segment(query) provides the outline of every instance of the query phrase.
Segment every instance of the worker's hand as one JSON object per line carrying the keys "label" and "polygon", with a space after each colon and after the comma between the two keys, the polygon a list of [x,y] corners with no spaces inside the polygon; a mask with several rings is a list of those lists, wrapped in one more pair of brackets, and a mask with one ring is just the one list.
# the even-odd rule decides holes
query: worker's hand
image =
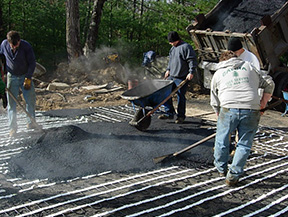
{"label": "worker's hand", "polygon": [[[263,93],[262,100],[261,98],[260,105],[260,110],[267,108],[266,107],[266,105],[271,98],[272,94],[267,93]],[[264,111],[260,111],[260,114],[263,115],[264,113]]]}
{"label": "worker's hand", "polygon": [[7,106],[7,97],[5,92],[4,94],[0,94],[0,98],[2,99],[2,103],[4,110]]}
{"label": "worker's hand", "polygon": [[23,85],[24,89],[29,90],[31,87],[31,79],[27,78],[25,78],[24,83]]}
{"label": "worker's hand", "polygon": [[191,80],[193,79],[193,74],[189,73],[186,78],[186,79],[190,81]]}
{"label": "worker's hand", "polygon": [[170,73],[170,71],[168,70],[165,72],[164,79],[167,79],[169,77]]}

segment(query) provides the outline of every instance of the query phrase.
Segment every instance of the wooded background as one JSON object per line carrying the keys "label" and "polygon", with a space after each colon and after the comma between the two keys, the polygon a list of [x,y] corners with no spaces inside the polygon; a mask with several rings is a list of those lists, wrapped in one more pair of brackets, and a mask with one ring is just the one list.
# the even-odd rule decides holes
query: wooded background
{"label": "wooded background", "polygon": [[207,12],[217,4],[218,0],[0,0],[0,40],[6,39],[6,33],[10,30],[15,30],[20,32],[22,38],[31,43],[34,49],[36,55],[37,61],[43,65],[48,69],[53,69],[61,62],[65,61],[85,55],[86,56],[104,47],[114,48],[121,58],[121,61],[131,64],[141,65],[143,53],[151,50],[155,51],[157,55],[163,56],[167,56],[170,48],[167,38],[168,31],[178,31],[182,39],[192,44],[191,39],[187,33],[186,28],[194,19],[197,14]]}

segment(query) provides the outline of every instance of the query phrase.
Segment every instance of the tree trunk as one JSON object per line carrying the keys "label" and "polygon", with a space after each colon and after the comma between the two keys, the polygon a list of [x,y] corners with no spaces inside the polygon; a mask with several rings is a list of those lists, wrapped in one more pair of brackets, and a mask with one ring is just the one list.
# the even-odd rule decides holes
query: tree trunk
{"label": "tree trunk", "polygon": [[84,49],[84,55],[88,57],[89,53],[94,52],[96,48],[96,43],[98,36],[99,25],[100,25],[103,7],[106,0],[94,0],[93,10],[92,13],[91,20],[86,41]]}
{"label": "tree trunk", "polygon": [[87,10],[85,20],[83,31],[83,36],[82,36],[84,40],[87,38],[89,24],[91,13],[91,7],[92,9],[91,4],[92,0],[87,0]]}
{"label": "tree trunk", "polygon": [[0,2],[0,38],[5,38],[4,35],[5,35],[4,31],[5,27],[4,29],[3,17],[3,13],[2,11],[3,5],[2,4],[4,3]]}
{"label": "tree trunk", "polygon": [[82,55],[80,39],[80,31],[79,10],[79,1],[77,0],[66,0],[66,41],[67,47],[68,59],[69,61]]}

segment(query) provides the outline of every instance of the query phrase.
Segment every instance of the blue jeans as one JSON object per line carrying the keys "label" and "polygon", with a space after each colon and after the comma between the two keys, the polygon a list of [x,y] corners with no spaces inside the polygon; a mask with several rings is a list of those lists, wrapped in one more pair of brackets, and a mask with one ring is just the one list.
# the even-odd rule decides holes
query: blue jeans
{"label": "blue jeans", "polygon": [[[185,119],[186,109],[186,99],[185,95],[187,91],[188,83],[188,82],[177,91],[177,117],[180,117]],[[165,108],[164,106],[165,113],[166,113],[170,116],[174,116],[175,112],[175,110],[173,104],[172,97],[165,103],[164,104]],[[172,89],[175,89],[184,79],[175,78],[169,77],[168,80],[173,80],[174,83]]]}
{"label": "blue jeans", "polygon": [[[243,173],[244,168],[245,164],[250,152],[255,134],[257,130],[260,118],[260,113],[258,110],[242,109],[231,109],[221,108],[219,116],[217,122],[217,130],[215,142],[214,159],[214,164],[220,173],[224,173],[228,171],[226,178],[230,181],[238,180]],[[229,135],[237,129],[238,130],[239,140],[237,144],[235,153],[232,162],[228,172],[229,149],[230,143],[229,139]]]}
{"label": "blue jeans", "polygon": [[[7,75],[7,87],[13,95],[17,98],[19,94],[19,88],[21,88],[25,102],[26,102],[26,110],[34,119],[35,117],[35,111],[36,97],[34,85],[33,80],[31,83],[31,89],[29,90],[24,89],[23,85],[24,83],[25,77],[24,75],[20,76],[15,76],[9,73]],[[18,126],[17,125],[17,112],[16,108],[17,104],[16,103],[11,96],[7,93],[8,105],[8,118],[10,131],[12,129],[17,130]],[[31,123],[31,121],[29,117],[27,117],[27,124]]]}

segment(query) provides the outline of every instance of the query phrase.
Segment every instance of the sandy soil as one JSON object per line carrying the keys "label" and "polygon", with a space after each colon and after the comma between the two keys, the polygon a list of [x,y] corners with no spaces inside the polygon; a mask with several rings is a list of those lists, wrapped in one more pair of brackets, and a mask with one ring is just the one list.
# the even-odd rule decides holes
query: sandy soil
{"label": "sandy soil", "polygon": [[[136,69],[132,71],[118,63],[115,63],[103,66],[96,70],[87,70],[87,63],[79,62],[71,63],[69,66],[63,63],[59,65],[57,70],[51,77],[46,74],[39,76],[35,75],[34,82],[36,89],[36,111],[44,111],[64,109],[80,109],[92,107],[122,105],[132,103],[121,97],[122,93],[128,89],[129,80],[137,80],[139,84],[142,79],[157,79],[161,78],[161,73],[156,74],[155,71],[151,78],[151,73],[145,74],[142,67],[142,69]],[[187,101],[187,116],[193,117],[196,116],[206,119],[216,120],[216,117],[209,103],[209,90],[202,88],[196,83],[196,77],[189,84],[188,90],[186,95]],[[269,110],[262,116],[260,124],[265,126],[274,127],[287,127],[287,118],[281,116],[281,112],[274,110]],[[53,89],[49,89],[49,85],[54,82],[60,82],[69,85],[65,88]],[[101,89],[95,90],[84,89],[84,88],[92,85],[104,86]],[[19,100],[22,105],[24,105],[23,97],[20,95]],[[174,104],[177,100],[175,94],[173,97]],[[90,69],[93,65],[90,62]]]}
{"label": "sandy soil", "polygon": [[[127,85],[117,84],[117,86],[123,89],[106,93],[97,93],[92,91],[80,92],[73,92],[73,88],[68,89],[64,90],[50,91],[39,89],[36,90],[37,98],[37,111],[43,111],[65,109],[80,109],[92,107],[111,106],[130,104],[131,102],[121,97],[122,93],[128,88]],[[204,119],[213,120],[217,119],[209,103],[210,97],[209,90],[203,90],[196,84],[191,84],[189,90],[186,95],[187,100],[187,104],[186,108],[187,116],[192,117],[201,117]],[[288,127],[288,118],[280,116],[283,112],[273,109],[265,112],[260,121],[260,125],[271,127]],[[89,101],[86,100],[87,96],[93,96],[93,100]],[[176,108],[176,96],[173,96],[173,101]],[[22,105],[24,103],[21,99]]]}

